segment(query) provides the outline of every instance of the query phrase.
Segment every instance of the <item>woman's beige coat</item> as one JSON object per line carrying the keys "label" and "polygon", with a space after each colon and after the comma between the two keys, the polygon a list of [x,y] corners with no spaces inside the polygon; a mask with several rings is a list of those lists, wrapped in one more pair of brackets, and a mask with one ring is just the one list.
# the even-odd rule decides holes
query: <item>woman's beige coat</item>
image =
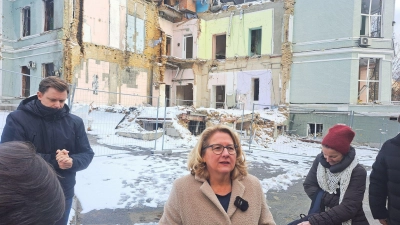
{"label": "woman's beige coat", "polygon": [[[164,208],[164,213],[159,223],[161,225],[173,225],[177,224],[186,225],[191,225],[195,224],[204,225],[226,225],[233,224],[242,225],[246,224],[253,225],[257,224],[276,225],[266,203],[266,199],[263,193],[260,182],[256,177],[249,175],[232,181],[232,192],[227,213],[223,208],[208,182],[204,179],[191,175],[187,175],[176,180],[173,186],[168,200]],[[234,201],[237,196],[241,197],[249,203],[249,208],[244,212],[234,206]]]}

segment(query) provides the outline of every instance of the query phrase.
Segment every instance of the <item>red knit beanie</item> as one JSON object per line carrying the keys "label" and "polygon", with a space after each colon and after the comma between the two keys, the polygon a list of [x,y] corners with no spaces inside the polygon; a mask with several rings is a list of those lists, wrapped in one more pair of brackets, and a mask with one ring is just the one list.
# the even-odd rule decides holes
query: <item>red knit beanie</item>
{"label": "red knit beanie", "polygon": [[322,144],[341,153],[345,155],[349,152],[350,148],[350,144],[355,136],[355,132],[349,127],[345,125],[338,124],[330,128],[327,134],[322,141]]}

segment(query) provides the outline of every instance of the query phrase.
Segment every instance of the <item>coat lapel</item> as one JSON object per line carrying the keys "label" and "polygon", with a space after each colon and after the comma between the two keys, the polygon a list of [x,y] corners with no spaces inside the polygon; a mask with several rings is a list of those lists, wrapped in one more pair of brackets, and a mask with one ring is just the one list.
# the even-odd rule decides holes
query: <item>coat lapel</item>
{"label": "coat lapel", "polygon": [[226,213],[215,194],[211,187],[207,181],[205,181],[200,187],[200,189],[203,193],[221,212],[222,213],[226,215]]}
{"label": "coat lapel", "polygon": [[234,202],[237,196],[242,197],[244,193],[245,189],[245,187],[239,179],[236,179],[232,181],[232,189],[231,196],[227,213],[230,219],[235,212],[236,212],[237,208],[234,204]]}
{"label": "coat lapel", "polygon": [[245,187],[242,183],[239,178],[232,181],[232,189],[231,196],[229,204],[228,210],[226,213],[219,201],[211,187],[207,181],[195,175],[195,179],[203,183],[200,187],[200,189],[205,196],[220,210],[222,214],[226,217],[227,221],[230,221],[230,219],[235,212],[236,212],[237,208],[234,204],[234,202],[237,196],[242,197],[243,197],[244,191],[245,191]]}

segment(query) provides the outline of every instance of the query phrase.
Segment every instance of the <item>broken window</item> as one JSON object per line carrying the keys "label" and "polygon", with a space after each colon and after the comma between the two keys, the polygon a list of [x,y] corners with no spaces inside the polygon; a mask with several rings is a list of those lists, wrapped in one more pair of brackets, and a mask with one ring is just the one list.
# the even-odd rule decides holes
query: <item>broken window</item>
{"label": "broken window", "polygon": [[29,97],[30,95],[30,70],[27,66],[23,66],[21,67],[22,79],[22,96],[25,97]]}
{"label": "broken window", "polygon": [[214,59],[225,59],[226,57],[226,35],[224,34],[222,35],[214,35],[213,39],[213,51]]}
{"label": "broken window", "polygon": [[165,85],[165,92],[166,102],[166,106],[169,107],[170,105],[170,93],[171,85]]}
{"label": "broken window", "polygon": [[262,34],[261,29],[252,29],[254,30],[250,30],[250,54],[248,55],[252,56],[257,55],[261,55],[261,42]]}
{"label": "broken window", "polygon": [[360,35],[364,36],[373,37],[381,37],[382,19],[382,0],[362,0],[361,11],[361,22]]}
{"label": "broken window", "polygon": [[358,103],[364,103],[375,102],[379,100],[379,90],[380,68],[380,59],[376,58],[360,58],[359,63],[359,68],[358,91]]}
{"label": "broken window", "polygon": [[167,36],[166,39],[166,54],[167,56],[171,56],[171,45],[172,41],[171,36]]}
{"label": "broken window", "polygon": [[316,136],[322,137],[323,129],[323,124],[312,123],[308,123],[307,131],[307,135],[309,136],[318,137]]}
{"label": "broken window", "polygon": [[190,83],[186,85],[180,85],[176,86],[176,104],[179,105],[186,105],[190,106],[193,105],[193,84]]}
{"label": "broken window", "polygon": [[54,76],[55,75],[54,70],[54,64],[52,63],[46,63],[48,64],[43,64],[42,68],[43,68],[42,74],[43,78],[51,76]]}
{"label": "broken window", "polygon": [[216,108],[224,108],[225,102],[225,86],[223,85],[219,86],[216,86]]}
{"label": "broken window", "polygon": [[192,59],[193,57],[193,36],[191,35],[189,36],[185,36],[184,39],[184,57],[187,59]]}
{"label": "broken window", "polygon": [[30,23],[31,25],[30,18],[30,7],[26,7],[22,9],[22,24],[23,22],[22,31],[22,35],[23,37],[31,35],[30,34]]}
{"label": "broken window", "polygon": [[54,0],[44,0],[45,8],[45,22],[44,31],[54,30]]}
{"label": "broken window", "polygon": [[259,78],[255,78],[254,80],[253,78],[253,100],[255,101],[259,101]]}

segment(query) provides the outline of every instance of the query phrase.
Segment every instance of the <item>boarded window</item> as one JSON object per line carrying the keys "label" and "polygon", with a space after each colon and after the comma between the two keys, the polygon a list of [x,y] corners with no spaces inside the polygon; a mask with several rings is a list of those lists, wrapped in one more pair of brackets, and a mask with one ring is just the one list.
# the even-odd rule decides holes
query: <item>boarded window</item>
{"label": "boarded window", "polygon": [[225,34],[223,35],[215,35],[213,39],[213,51],[214,59],[225,59],[226,57],[226,36]]}
{"label": "boarded window", "polygon": [[54,30],[54,0],[44,0],[45,8],[45,22],[44,31]]}
{"label": "boarded window", "polygon": [[54,73],[54,64],[52,63],[46,63],[48,64],[43,64],[42,68],[43,68],[42,74],[43,78],[51,76],[52,76],[56,75]]}
{"label": "boarded window", "polygon": [[250,31],[250,56],[259,55],[261,55],[261,42],[262,34],[261,29],[255,29]]}
{"label": "boarded window", "polygon": [[31,34],[30,29],[31,22],[30,19],[30,7],[25,7],[22,11],[22,22],[23,26],[22,27],[22,35],[23,37],[28,36]]}
{"label": "boarded window", "polygon": [[139,18],[134,16],[128,15],[127,20],[128,25],[127,26],[127,50],[136,53],[140,54],[144,52],[145,44],[145,21]]}
{"label": "boarded window", "polygon": [[380,59],[376,58],[360,58],[359,63],[359,69],[358,92],[358,103],[369,103],[374,102],[379,100],[379,92],[380,70]]}
{"label": "boarded window", "polygon": [[381,37],[382,19],[382,0],[362,0],[361,11],[361,20],[360,35],[371,37]]}

